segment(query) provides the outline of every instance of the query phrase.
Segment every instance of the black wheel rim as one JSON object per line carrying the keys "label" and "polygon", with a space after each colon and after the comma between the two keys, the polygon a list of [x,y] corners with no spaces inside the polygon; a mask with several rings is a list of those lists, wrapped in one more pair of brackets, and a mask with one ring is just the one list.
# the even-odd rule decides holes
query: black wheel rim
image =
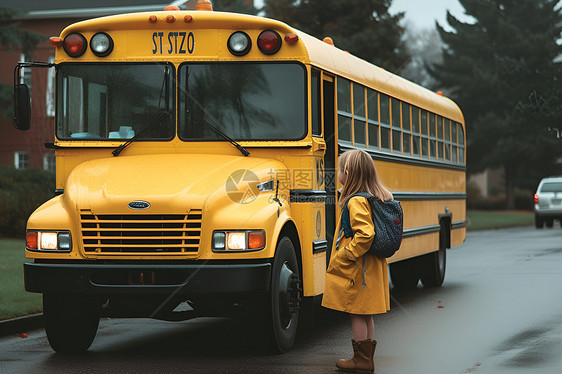
{"label": "black wheel rim", "polygon": [[301,283],[299,277],[290,269],[289,265],[286,261],[282,266],[280,271],[279,286],[279,313],[281,325],[284,330],[290,329],[294,317],[299,308],[301,297]]}

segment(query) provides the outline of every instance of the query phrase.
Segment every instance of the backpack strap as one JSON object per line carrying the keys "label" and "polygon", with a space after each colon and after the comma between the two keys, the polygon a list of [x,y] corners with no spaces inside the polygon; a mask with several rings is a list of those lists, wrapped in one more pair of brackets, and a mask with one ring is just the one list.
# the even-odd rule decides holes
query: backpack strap
{"label": "backpack strap", "polygon": [[346,237],[348,238],[354,236],[354,232],[351,227],[349,211],[348,207],[348,203],[350,199],[356,196],[360,196],[364,197],[368,199],[372,197],[372,195],[368,193],[364,192],[360,192],[354,194],[348,198],[344,206],[342,213],[342,228]]}

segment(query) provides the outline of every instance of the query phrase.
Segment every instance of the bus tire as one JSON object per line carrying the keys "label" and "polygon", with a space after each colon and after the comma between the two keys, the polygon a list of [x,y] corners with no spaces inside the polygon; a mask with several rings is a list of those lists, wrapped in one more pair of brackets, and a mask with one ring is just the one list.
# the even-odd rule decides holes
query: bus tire
{"label": "bus tire", "polygon": [[393,263],[389,265],[390,273],[390,277],[395,290],[402,291],[409,291],[414,289],[417,287],[419,280],[419,276],[418,267],[416,263],[416,259],[414,258]]}
{"label": "bus tire", "polygon": [[299,310],[302,294],[301,279],[300,279],[298,263],[293,243],[288,237],[283,237],[278,243],[272,268],[270,302],[270,314],[271,340],[273,351],[278,353],[282,353],[292,349],[296,335],[299,316]]}
{"label": "bus tire", "polygon": [[443,245],[438,251],[424,255],[420,259],[420,266],[421,264],[420,275],[421,281],[424,287],[440,287],[444,282],[446,266],[446,248]]}
{"label": "bus tire", "polygon": [[97,332],[99,321],[101,303],[98,303],[94,298],[77,295],[51,294],[43,294],[43,311],[46,334],[49,342],[53,350],[59,353],[77,353],[86,351],[92,343]]}

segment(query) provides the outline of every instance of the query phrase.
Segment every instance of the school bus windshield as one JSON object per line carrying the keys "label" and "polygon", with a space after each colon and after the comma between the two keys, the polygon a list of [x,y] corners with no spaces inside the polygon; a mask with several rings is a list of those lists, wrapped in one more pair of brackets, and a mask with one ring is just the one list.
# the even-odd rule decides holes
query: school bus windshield
{"label": "school bus windshield", "polygon": [[81,63],[79,64],[60,64],[57,73],[57,117],[56,134],[58,139],[77,140],[110,140],[129,139],[138,134],[141,139],[164,140],[173,138],[175,131],[175,84],[174,69],[172,65],[163,63],[105,64]]}
{"label": "school bus windshield", "polygon": [[213,127],[237,140],[301,140],[306,134],[306,92],[305,85],[306,71],[302,65],[289,63],[187,63],[180,65],[178,72],[179,100],[179,135],[181,139],[193,141],[208,140],[223,140],[212,128]]}

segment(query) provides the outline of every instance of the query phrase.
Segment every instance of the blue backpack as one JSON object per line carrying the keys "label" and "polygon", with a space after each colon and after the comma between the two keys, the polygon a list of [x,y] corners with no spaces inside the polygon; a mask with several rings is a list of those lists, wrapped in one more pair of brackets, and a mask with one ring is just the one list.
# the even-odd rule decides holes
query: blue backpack
{"label": "blue backpack", "polygon": [[367,198],[371,206],[372,216],[375,228],[375,237],[368,252],[380,258],[387,258],[392,256],[400,247],[402,239],[403,229],[403,212],[399,201],[393,200],[382,201],[374,196],[363,192],[355,194],[348,198],[343,209],[342,216],[342,226],[345,236],[349,238],[354,236],[354,232],[351,227],[349,214],[349,210],[347,206],[350,199],[355,196],[361,196]]}

